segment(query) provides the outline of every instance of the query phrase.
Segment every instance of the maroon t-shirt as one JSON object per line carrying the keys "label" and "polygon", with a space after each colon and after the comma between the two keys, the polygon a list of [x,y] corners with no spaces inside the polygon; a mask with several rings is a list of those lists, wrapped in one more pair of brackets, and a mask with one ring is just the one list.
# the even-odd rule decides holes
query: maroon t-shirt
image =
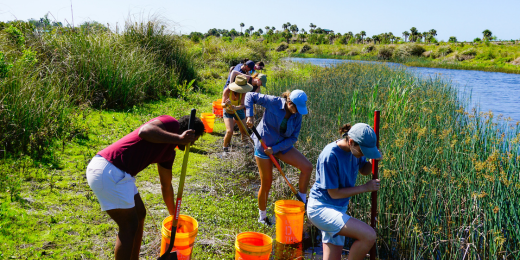
{"label": "maroon t-shirt", "polygon": [[175,148],[178,144],[154,143],[144,140],[138,136],[139,130],[141,127],[155,120],[160,120],[163,124],[168,132],[177,134],[180,126],[176,119],[167,115],[162,115],[149,121],[132,132],[109,146],[98,153],[99,155],[103,157],[119,169],[128,173],[133,176],[137,175],[141,171],[151,164],[154,163],[158,163],[163,167],[167,169],[171,169],[175,158]]}

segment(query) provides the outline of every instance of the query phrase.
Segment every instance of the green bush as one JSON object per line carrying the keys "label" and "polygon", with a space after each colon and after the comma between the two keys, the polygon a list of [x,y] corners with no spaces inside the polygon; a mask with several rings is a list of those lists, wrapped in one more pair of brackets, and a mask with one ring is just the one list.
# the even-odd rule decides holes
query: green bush
{"label": "green bush", "polygon": [[281,42],[276,48],[275,50],[278,52],[284,51],[289,47],[287,43],[283,42]]}
{"label": "green bush", "polygon": [[25,38],[22,32],[17,28],[11,25],[7,28],[3,30],[9,35],[9,39],[15,44],[21,47],[22,46],[25,44]]}
{"label": "green bush", "polygon": [[442,45],[444,46],[440,46],[434,53],[434,55],[436,58],[440,57],[444,57],[453,52],[453,51],[450,46]]}
{"label": "green bush", "polygon": [[391,58],[393,56],[394,48],[384,45],[378,49],[378,58],[387,60]]}
{"label": "green bush", "polygon": [[308,44],[304,44],[300,50],[300,53],[305,53],[312,49],[312,47]]}
{"label": "green bush", "polygon": [[463,55],[469,55],[474,56],[478,53],[477,52],[474,48],[470,48],[465,50],[464,50],[461,52],[459,53]]}
{"label": "green bush", "polygon": [[476,55],[475,59],[480,60],[491,60],[496,58],[496,55],[490,50],[486,50],[488,51],[485,51]]}
{"label": "green bush", "polygon": [[394,56],[402,58],[406,57],[415,56],[419,56],[426,50],[421,45],[417,44],[403,44],[405,45],[400,45],[394,52]]}
{"label": "green bush", "polygon": [[365,46],[362,50],[361,53],[366,54],[367,54],[375,50],[376,49],[374,45],[369,45]]}

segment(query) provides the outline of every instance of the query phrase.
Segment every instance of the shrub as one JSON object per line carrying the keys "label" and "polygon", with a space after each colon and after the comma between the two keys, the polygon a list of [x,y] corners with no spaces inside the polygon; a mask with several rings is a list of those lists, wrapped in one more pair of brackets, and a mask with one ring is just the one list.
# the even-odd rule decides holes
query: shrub
{"label": "shrub", "polygon": [[278,52],[284,51],[289,47],[287,43],[283,42],[281,42],[277,47],[275,50]]}
{"label": "shrub", "polygon": [[472,41],[476,43],[478,42],[481,42],[481,39],[477,37],[478,38],[476,38]]}
{"label": "shrub", "polygon": [[13,65],[9,63],[5,60],[5,56],[3,52],[0,51],[0,78],[4,78],[8,75],[7,74],[13,66]]}
{"label": "shrub", "polygon": [[474,56],[478,53],[477,52],[474,48],[471,48],[464,50],[461,52],[459,53],[462,55],[469,55]]}
{"label": "shrub", "polygon": [[450,46],[440,46],[435,52],[434,54],[435,58],[442,57],[444,57],[453,52]]}
{"label": "shrub", "polygon": [[312,47],[308,44],[304,44],[300,50],[300,53],[305,53],[312,49]]}
{"label": "shrub", "polygon": [[348,51],[347,55],[350,56],[354,56],[359,55],[359,50],[354,48],[352,49],[349,51]]}
{"label": "shrub", "polygon": [[492,51],[488,50],[489,51],[486,51],[482,53],[477,54],[475,58],[478,60],[491,60],[495,58],[496,56]]}
{"label": "shrub", "polygon": [[373,45],[368,45],[364,47],[361,52],[364,54],[367,54],[375,50],[375,46]]}
{"label": "shrub", "polygon": [[9,35],[9,39],[15,44],[19,46],[23,46],[25,42],[25,37],[24,37],[22,32],[17,28],[11,25],[7,28],[3,30]]}
{"label": "shrub", "polygon": [[383,46],[378,49],[378,58],[387,60],[391,58],[393,54],[394,50],[394,48],[393,47]]}
{"label": "shrub", "polygon": [[421,45],[415,44],[403,44],[405,45],[400,45],[394,52],[394,56],[403,58],[405,57],[416,56],[420,56],[426,50]]}

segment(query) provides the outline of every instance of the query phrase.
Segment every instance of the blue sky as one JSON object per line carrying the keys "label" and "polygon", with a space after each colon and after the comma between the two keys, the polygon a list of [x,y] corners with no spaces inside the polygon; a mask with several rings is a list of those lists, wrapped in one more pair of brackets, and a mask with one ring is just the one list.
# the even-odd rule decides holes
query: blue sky
{"label": "blue sky", "polygon": [[72,3],[75,24],[93,20],[113,26],[117,23],[122,26],[128,17],[147,17],[151,15],[158,15],[167,20],[177,32],[188,33],[193,31],[206,32],[212,28],[240,30],[239,23],[244,22],[247,27],[252,26],[256,29],[273,26],[280,30],[285,22],[289,22],[309,31],[309,23],[341,33],[350,31],[357,33],[363,30],[370,36],[384,32],[392,32],[397,36],[402,36],[402,32],[414,26],[421,32],[437,29],[439,40],[446,40],[451,36],[456,36],[459,41],[464,40],[468,41],[481,36],[483,30],[488,29],[500,39],[520,39],[520,28],[518,19],[520,7],[520,0],[496,0],[492,1],[474,0],[439,0],[435,1],[407,0],[386,1],[378,0],[366,1],[352,0],[334,1],[329,0],[315,1],[304,0],[296,1],[267,0],[259,1],[234,1],[184,0],[150,0],[144,1],[124,0],[25,0],[5,1],[0,2],[0,21],[19,19],[24,20],[41,17],[49,11],[58,21],[72,23],[71,7]]}

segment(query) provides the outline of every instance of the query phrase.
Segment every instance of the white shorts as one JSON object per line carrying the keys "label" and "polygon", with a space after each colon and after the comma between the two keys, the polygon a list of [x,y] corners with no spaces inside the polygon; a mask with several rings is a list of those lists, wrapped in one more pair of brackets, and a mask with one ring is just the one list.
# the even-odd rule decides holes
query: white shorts
{"label": "white shorts", "polygon": [[101,206],[102,211],[105,211],[113,209],[122,209],[133,208],[135,205],[134,197],[138,192],[135,182],[135,178],[129,174],[119,169],[100,155],[96,155],[91,161],[87,167],[86,176],[89,185],[98,199]]}
{"label": "white shorts", "polygon": [[307,206],[307,214],[308,218],[317,228],[321,230],[322,234],[322,242],[340,246],[344,246],[345,242],[345,237],[338,234],[348,221],[351,217],[345,213],[349,207],[332,206],[334,205],[325,204],[313,198],[309,198]]}

